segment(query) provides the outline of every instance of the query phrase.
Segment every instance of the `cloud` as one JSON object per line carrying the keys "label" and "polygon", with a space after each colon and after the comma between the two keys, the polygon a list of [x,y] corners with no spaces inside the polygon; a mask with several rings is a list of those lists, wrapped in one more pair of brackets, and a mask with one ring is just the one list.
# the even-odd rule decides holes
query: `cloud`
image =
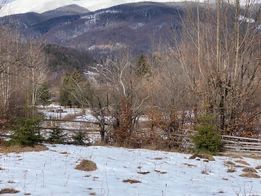
{"label": "cloud", "polygon": [[[100,9],[106,8],[117,5],[127,3],[143,2],[154,1],[152,0],[0,0],[0,5],[4,3],[6,4],[3,7],[0,11],[0,16],[30,12],[35,12],[40,13],[60,7],[72,4],[76,4],[80,6],[84,7],[92,11],[94,11]],[[185,0],[156,0],[153,2],[183,2],[187,0]],[[203,2],[204,0],[190,0],[191,1],[198,1]],[[205,0],[211,2],[216,1],[214,0]],[[261,0],[249,0],[252,1],[261,1]],[[242,0],[245,1],[247,0]]]}

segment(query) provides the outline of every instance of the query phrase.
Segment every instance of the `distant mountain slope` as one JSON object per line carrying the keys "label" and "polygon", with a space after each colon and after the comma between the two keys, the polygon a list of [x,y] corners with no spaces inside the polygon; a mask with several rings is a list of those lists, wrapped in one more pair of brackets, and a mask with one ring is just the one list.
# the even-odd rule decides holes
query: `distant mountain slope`
{"label": "distant mountain slope", "polygon": [[46,54],[48,58],[48,63],[51,70],[54,71],[68,70],[75,69],[84,70],[94,63],[94,61],[87,52],[77,50],[49,44],[44,47],[44,51]]}
{"label": "distant mountain slope", "polygon": [[71,5],[69,5],[52,10],[48,11],[43,13],[43,15],[48,16],[50,18],[58,17],[61,16],[72,15],[83,14],[89,12],[89,10],[83,7],[73,4]]}
{"label": "distant mountain slope", "polygon": [[[40,39],[46,40],[48,43],[87,51],[101,54],[105,54],[127,48],[133,53],[138,54],[152,52],[154,48],[161,47],[170,47],[174,35],[179,40],[182,27],[182,21],[188,6],[191,13],[196,15],[198,4],[201,15],[204,16],[204,12],[209,11],[213,11],[213,16],[215,13],[215,6],[208,10],[201,4],[195,3],[165,3],[144,2],[136,3],[124,4],[92,12],[88,12],[83,8],[76,6],[67,6],[40,14],[34,13],[30,13],[8,16],[0,18],[0,25],[5,25],[11,27],[16,27],[24,37]],[[235,19],[233,7],[229,6],[230,11],[227,13],[227,17],[231,19],[231,25]],[[201,17],[202,22],[208,23],[208,17]],[[259,25],[257,21],[250,24],[255,28]]]}
{"label": "distant mountain slope", "polygon": [[[42,14],[30,13],[8,16],[0,18],[0,24],[8,25],[12,27],[16,26],[25,37],[45,39],[50,43],[73,48],[90,51],[99,51],[104,52],[117,50],[128,47],[133,51],[137,53],[149,52],[157,43],[162,42],[162,44],[169,42],[169,38],[172,34],[173,29],[177,32],[181,27],[181,18],[183,14],[183,10],[182,6],[173,4],[146,2],[142,3],[137,3],[125,4],[93,12],[83,13],[78,13],[71,15],[66,12],[60,12],[60,10],[66,10],[68,7],[59,8],[58,10],[49,11]],[[77,11],[79,12],[79,7],[77,7]]]}

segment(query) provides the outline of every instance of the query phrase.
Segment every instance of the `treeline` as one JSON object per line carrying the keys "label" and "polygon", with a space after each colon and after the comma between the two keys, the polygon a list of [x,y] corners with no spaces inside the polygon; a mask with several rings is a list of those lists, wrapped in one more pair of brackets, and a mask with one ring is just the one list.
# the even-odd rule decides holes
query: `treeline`
{"label": "treeline", "polygon": [[0,119],[10,119],[15,118],[21,116],[30,116],[34,107],[39,103],[43,92],[46,87],[45,86],[47,80],[48,68],[46,63],[47,59],[43,52],[43,46],[41,43],[33,42],[34,41],[23,42],[18,35],[11,32],[7,29],[2,28],[0,31],[0,92]]}
{"label": "treeline", "polygon": [[77,51],[73,49],[69,49],[54,45],[47,44],[43,42],[32,40],[25,40],[17,33],[12,29],[3,28],[0,29],[0,93],[0,119],[6,119],[15,118],[21,116],[26,116],[30,115],[37,104],[48,104],[51,100],[51,96],[57,100],[59,96],[59,92],[56,90],[59,86],[64,73],[76,70],[83,72],[86,67],[87,66],[93,63],[93,61],[86,52]]}
{"label": "treeline", "polygon": [[[159,143],[162,138],[157,134],[160,129],[166,133],[166,145],[170,147],[177,145],[175,134],[195,130],[203,115],[205,119],[211,119],[206,125],[211,132],[222,134],[252,136],[258,136],[260,129],[260,49],[261,35],[257,25],[260,21],[260,17],[255,16],[256,23],[248,22],[252,15],[249,3],[242,8],[239,1],[234,4],[228,4],[218,0],[215,8],[207,4],[199,4],[195,7],[187,9],[183,22],[182,38],[173,35],[174,46],[166,46],[161,48],[147,57],[133,58],[128,51],[123,51],[116,57],[108,57],[97,69],[96,83],[78,81],[73,75],[70,81],[74,84],[70,91],[74,99],[83,107],[91,107],[101,125],[101,135],[103,140],[114,141],[122,145],[134,142],[136,146],[148,143]],[[138,118],[145,114],[152,121],[150,129],[146,137],[140,137]],[[105,126],[106,116],[110,116],[114,119],[112,131],[106,130]],[[207,129],[203,128],[201,133],[209,135]]]}
{"label": "treeline", "polygon": [[[95,67],[95,72],[91,79],[78,70],[65,73],[55,92],[59,94],[59,100],[62,105],[90,108],[99,123],[102,142],[114,143],[139,147],[143,145],[158,145],[170,148],[183,145],[183,138],[177,136],[196,130],[199,135],[194,136],[196,146],[217,150],[220,144],[220,134],[252,136],[260,133],[260,78],[260,52],[261,32],[256,24],[260,24],[260,18],[255,14],[255,23],[248,22],[252,12],[248,3],[243,10],[238,0],[235,4],[228,4],[218,0],[215,8],[207,4],[197,4],[196,8],[187,8],[182,21],[182,32],[177,36],[173,35],[172,45],[161,47],[150,55],[142,55],[138,58],[133,56],[126,50],[122,50],[116,55],[109,56]],[[11,36],[7,30],[1,30],[0,62],[1,86],[0,104],[2,117],[15,116],[21,114],[26,116],[28,111],[36,106],[40,97],[39,90],[46,81],[48,70],[42,45],[34,42],[22,42],[16,37]],[[145,115],[150,121],[149,127],[140,123],[139,119]],[[61,54],[61,58],[71,59]],[[207,137],[206,141],[200,140]]]}

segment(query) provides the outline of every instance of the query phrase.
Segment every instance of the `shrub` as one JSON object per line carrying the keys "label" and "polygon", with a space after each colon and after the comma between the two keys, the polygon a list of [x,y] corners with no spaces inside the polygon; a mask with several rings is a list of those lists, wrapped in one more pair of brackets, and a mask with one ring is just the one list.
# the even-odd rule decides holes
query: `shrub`
{"label": "shrub", "polygon": [[[73,141],[73,144],[78,145],[90,145],[91,142],[89,140],[86,136],[85,133],[81,132],[78,132],[77,134],[72,137]],[[87,144],[86,141],[86,140],[88,140]]]}
{"label": "shrub", "polygon": [[53,144],[64,144],[65,142],[66,133],[65,135],[62,130],[57,128],[53,128],[55,129],[52,129],[51,133],[48,139],[48,143],[49,142]]}
{"label": "shrub", "polygon": [[203,116],[198,120],[199,124],[196,128],[197,133],[196,134],[192,139],[195,146],[195,150],[199,152],[204,152],[214,154],[220,150],[221,146],[221,136],[217,128],[213,123],[214,119],[212,116],[206,115],[207,116]]}
{"label": "shrub", "polygon": [[31,146],[33,146],[43,141],[43,139],[40,134],[40,128],[39,123],[40,125],[40,119],[38,118],[23,118],[19,119],[14,123],[12,136],[11,137],[12,139],[8,142],[12,145]]}

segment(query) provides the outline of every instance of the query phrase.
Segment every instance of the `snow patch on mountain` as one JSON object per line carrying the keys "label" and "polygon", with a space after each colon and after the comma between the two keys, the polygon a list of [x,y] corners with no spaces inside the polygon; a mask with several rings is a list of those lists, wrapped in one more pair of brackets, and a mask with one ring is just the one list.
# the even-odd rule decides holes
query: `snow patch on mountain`
{"label": "snow patch on mountain", "polygon": [[88,20],[85,22],[86,25],[91,24],[96,24],[96,21],[99,19],[100,15],[107,14],[116,14],[121,12],[116,10],[111,10],[110,9],[106,10],[103,10],[95,12],[95,13],[80,17],[83,19],[84,19]]}

